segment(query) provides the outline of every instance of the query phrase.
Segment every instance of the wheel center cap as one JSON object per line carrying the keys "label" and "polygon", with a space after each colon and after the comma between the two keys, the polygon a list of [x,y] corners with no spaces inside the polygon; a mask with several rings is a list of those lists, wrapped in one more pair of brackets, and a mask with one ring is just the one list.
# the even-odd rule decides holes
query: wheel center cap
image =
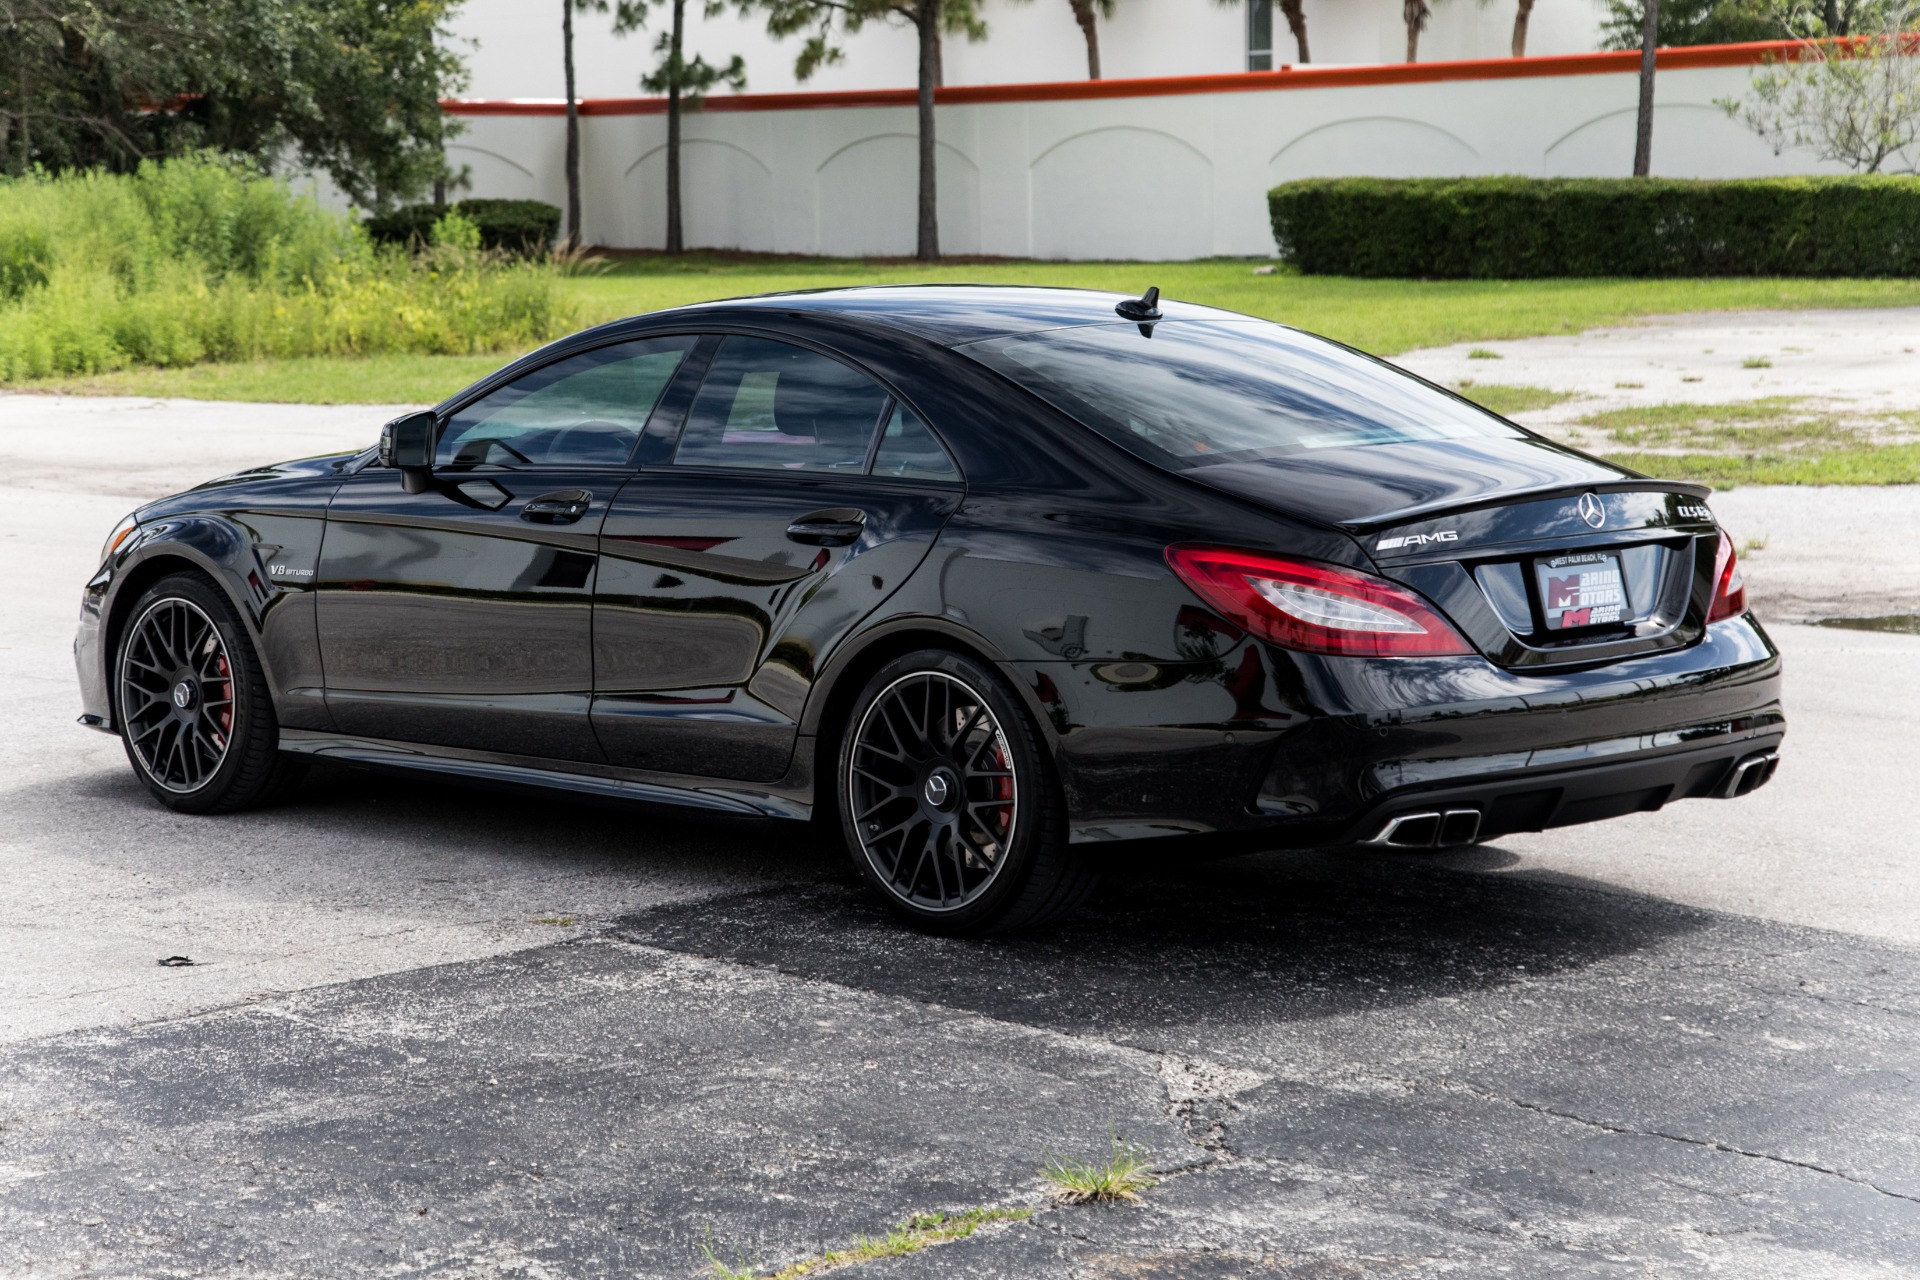
{"label": "wheel center cap", "polygon": [[196,700],[196,691],[192,681],[182,680],[172,690],[171,699],[177,708],[184,711],[192,708]]}
{"label": "wheel center cap", "polygon": [[949,775],[942,771],[931,774],[925,782],[923,792],[926,801],[929,806],[936,809],[945,809],[949,805],[954,793],[953,782]]}

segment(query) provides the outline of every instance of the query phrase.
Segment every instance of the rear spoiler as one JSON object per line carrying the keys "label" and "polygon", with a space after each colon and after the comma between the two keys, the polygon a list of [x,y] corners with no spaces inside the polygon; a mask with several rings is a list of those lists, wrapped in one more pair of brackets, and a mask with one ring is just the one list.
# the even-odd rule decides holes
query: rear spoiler
{"label": "rear spoiler", "polygon": [[1357,520],[1338,522],[1337,527],[1351,533],[1364,533],[1442,513],[1454,514],[1560,496],[1575,496],[1583,493],[1660,492],[1674,493],[1705,500],[1713,493],[1710,486],[1685,482],[1649,479],[1611,481],[1598,483],[1557,484],[1514,489],[1461,502],[1443,500],[1411,506]]}

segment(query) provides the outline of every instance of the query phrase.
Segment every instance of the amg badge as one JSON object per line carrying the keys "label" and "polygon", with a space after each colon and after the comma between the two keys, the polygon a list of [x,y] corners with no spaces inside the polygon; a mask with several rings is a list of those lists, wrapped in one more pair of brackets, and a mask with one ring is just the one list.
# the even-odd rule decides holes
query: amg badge
{"label": "amg badge", "polygon": [[1449,530],[1426,534],[1417,534],[1384,538],[1376,541],[1375,551],[1384,551],[1402,547],[1416,547],[1436,542],[1444,543],[1457,541],[1457,531]]}

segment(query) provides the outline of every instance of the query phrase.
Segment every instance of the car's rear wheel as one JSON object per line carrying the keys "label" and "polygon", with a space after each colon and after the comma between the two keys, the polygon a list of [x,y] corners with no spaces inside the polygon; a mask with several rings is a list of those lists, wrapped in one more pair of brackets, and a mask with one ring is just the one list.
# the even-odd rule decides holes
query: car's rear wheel
{"label": "car's rear wheel", "polygon": [[252,644],[233,609],[214,583],[197,572],[172,574],[153,585],[135,604],[118,642],[113,682],[118,724],[130,763],[152,795],[171,809],[195,813],[230,811],[272,801],[297,782],[305,763],[278,751],[278,727],[265,677]]}
{"label": "car's rear wheel", "polygon": [[837,800],[844,836],[858,868],[895,910],[923,928],[951,934],[980,934],[1030,928],[1059,918],[1079,906],[1094,885],[1093,872],[1066,845],[1064,805],[1043,741],[1026,710],[997,674],[963,654],[927,649],[898,658],[873,675],[854,705],[839,755]]}

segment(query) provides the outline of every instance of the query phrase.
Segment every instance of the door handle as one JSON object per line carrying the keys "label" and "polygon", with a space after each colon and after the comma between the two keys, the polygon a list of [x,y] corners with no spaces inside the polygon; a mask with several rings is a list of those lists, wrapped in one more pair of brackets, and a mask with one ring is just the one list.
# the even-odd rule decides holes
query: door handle
{"label": "door handle", "polygon": [[856,509],[829,509],[802,515],[787,527],[786,535],[790,540],[807,545],[822,546],[845,546],[857,541],[865,531],[866,512]]}
{"label": "door handle", "polygon": [[528,501],[520,513],[520,518],[531,522],[560,524],[576,522],[587,513],[592,503],[592,493],[584,490],[567,490],[547,493]]}

